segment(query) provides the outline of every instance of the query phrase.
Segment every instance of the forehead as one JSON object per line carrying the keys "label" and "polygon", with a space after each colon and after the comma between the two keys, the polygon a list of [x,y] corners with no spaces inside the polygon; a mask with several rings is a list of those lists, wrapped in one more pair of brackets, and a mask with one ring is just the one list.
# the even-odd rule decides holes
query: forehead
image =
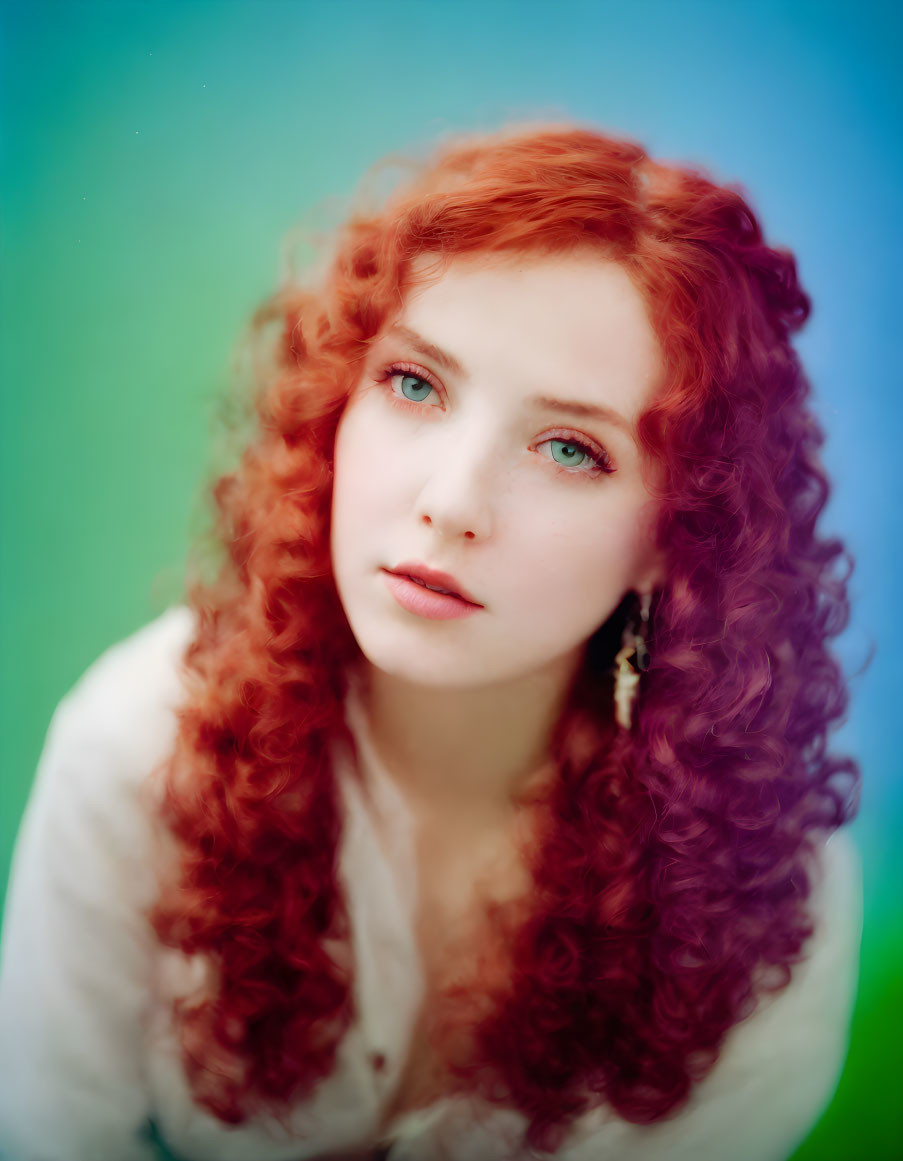
{"label": "forehead", "polygon": [[575,389],[637,417],[651,401],[661,380],[661,350],[643,299],[622,266],[595,253],[581,252],[567,256],[499,255],[457,256],[443,264],[426,255],[415,268],[416,283],[396,320],[455,357],[468,375],[490,370],[514,375],[535,387],[572,393]]}

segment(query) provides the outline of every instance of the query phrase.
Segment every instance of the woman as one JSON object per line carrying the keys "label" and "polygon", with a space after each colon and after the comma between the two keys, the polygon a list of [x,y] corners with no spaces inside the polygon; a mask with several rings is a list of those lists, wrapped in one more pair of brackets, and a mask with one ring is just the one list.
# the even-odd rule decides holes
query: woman
{"label": "woman", "polygon": [[548,126],[487,135],[444,146],[383,207],[352,215],[317,286],[283,288],[255,319],[259,334],[275,319],[281,335],[256,399],[258,423],[238,466],[215,486],[225,558],[214,580],[191,582],[188,601],[106,654],[59,707],[19,841],[6,921],[0,1019],[16,1054],[5,1082],[5,1134],[23,1157],[152,1157],[143,1123],[180,1158],[509,1158],[785,1158],[833,1094],[845,1055],[860,936],[858,858],[840,829],[856,813],[857,764],[826,753],[827,730],[848,705],[844,678],[826,643],[847,624],[846,579],[833,574],[844,546],[814,528],[828,494],[807,382],[790,341],[810,312],[790,252],[769,247],[742,195],[695,170],[653,162],[639,146],[575,126]]}

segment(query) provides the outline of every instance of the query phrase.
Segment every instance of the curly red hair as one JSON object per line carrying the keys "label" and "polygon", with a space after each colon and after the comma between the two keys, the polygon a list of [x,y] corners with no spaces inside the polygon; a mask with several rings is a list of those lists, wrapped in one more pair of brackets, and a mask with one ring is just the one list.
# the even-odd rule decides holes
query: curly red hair
{"label": "curly red hair", "polygon": [[639,145],[581,127],[551,125],[462,138],[442,144],[380,208],[357,209],[338,233],[334,255],[315,289],[286,285],[254,316],[254,336],[276,321],[281,332],[255,399],[256,423],[238,466],[215,483],[216,539],[226,549],[216,577],[188,584],[199,627],[186,656],[191,680],[166,781],[163,815],[180,853],[179,870],[151,913],[160,942],[216,964],[216,986],[196,1003],[175,1006],[186,1071],[197,1101],[229,1124],[264,1110],[281,1118],[334,1067],[338,1043],[354,1014],[348,911],[336,867],[343,815],[330,755],[337,736],[354,745],[342,711],[349,665],[360,656],[332,579],[329,548],[333,451],[336,427],[368,346],[398,311],[415,281],[415,258],[480,253],[562,254],[587,248],[621,264],[644,297],[663,352],[667,381],[638,426],[660,506],[658,536],[667,558],[667,582],[654,594],[649,641],[651,657],[629,731],[613,723],[611,666],[632,596],[597,630],[553,743],[557,776],[546,792],[541,839],[527,852],[533,887],[528,901],[498,909],[480,960],[483,977],[450,985],[433,1031],[449,1086],[525,1112],[530,1146],[554,1151],[577,1114],[604,1101],[630,1122],[652,1122],[676,1109],[715,1061],[727,1030],[752,1011],[761,993],[785,987],[812,927],[807,911],[816,841],[855,816],[861,775],[855,761],[826,752],[827,730],[847,709],[847,683],[827,644],[848,622],[847,576],[835,575],[844,544],[815,533],[830,488],[818,454],[825,437],[809,406],[810,387],[790,340],[811,311],[790,251],[768,246],[744,193],[689,167],[654,162]]}

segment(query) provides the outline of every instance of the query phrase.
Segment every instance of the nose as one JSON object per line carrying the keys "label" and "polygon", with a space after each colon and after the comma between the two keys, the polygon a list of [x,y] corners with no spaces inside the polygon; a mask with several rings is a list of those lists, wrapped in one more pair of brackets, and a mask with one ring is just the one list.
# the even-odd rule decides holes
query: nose
{"label": "nose", "polygon": [[483,440],[474,440],[468,451],[462,450],[462,441],[457,442],[453,450],[443,454],[438,448],[428,469],[427,478],[417,498],[416,507],[419,520],[447,538],[486,539],[492,531],[494,501],[499,486],[491,467],[491,453]]}

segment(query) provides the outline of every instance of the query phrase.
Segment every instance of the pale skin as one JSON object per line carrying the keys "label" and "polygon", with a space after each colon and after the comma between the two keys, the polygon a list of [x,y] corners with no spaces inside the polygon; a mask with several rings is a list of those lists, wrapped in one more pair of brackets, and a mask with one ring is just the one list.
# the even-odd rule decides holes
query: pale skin
{"label": "pale skin", "polygon": [[[662,382],[661,354],[642,299],[623,268],[593,252],[560,257],[459,256],[414,292],[372,345],[337,431],[332,522],[332,568],[347,617],[364,656],[365,704],[376,751],[419,815],[441,819],[444,834],[458,821],[473,833],[499,827],[519,790],[548,760],[551,735],[592,633],[609,617],[627,591],[648,592],[663,578],[663,562],[652,541],[654,506],[644,481],[634,427]],[[484,607],[465,620],[431,621],[401,608],[387,589],[383,570],[412,559],[454,575]],[[572,414],[532,402],[534,396],[581,402],[621,417]],[[424,351],[418,337],[451,358]]]}
{"label": "pale skin", "polygon": [[[374,749],[413,813],[418,899],[415,927],[427,988],[397,1088],[382,1118],[383,1131],[408,1109],[428,1104],[444,1088],[440,1070],[437,1080],[425,1019],[436,993],[468,971],[488,902],[520,899],[531,890],[531,875],[520,854],[532,843],[530,811],[519,810],[515,797],[548,768],[550,738],[591,636],[630,590],[647,592],[663,578],[663,563],[653,544],[654,504],[646,488],[634,432],[637,419],[656,395],[662,370],[659,347],[640,296],[622,269],[594,254],[559,258],[457,259],[414,292],[372,345],[337,431],[332,522],[332,564],[340,597],[362,654],[363,702]],[[452,574],[483,607],[464,620],[428,621],[398,605],[381,570],[412,560]],[[608,409],[621,419],[567,413],[531,401],[535,395]]]}

